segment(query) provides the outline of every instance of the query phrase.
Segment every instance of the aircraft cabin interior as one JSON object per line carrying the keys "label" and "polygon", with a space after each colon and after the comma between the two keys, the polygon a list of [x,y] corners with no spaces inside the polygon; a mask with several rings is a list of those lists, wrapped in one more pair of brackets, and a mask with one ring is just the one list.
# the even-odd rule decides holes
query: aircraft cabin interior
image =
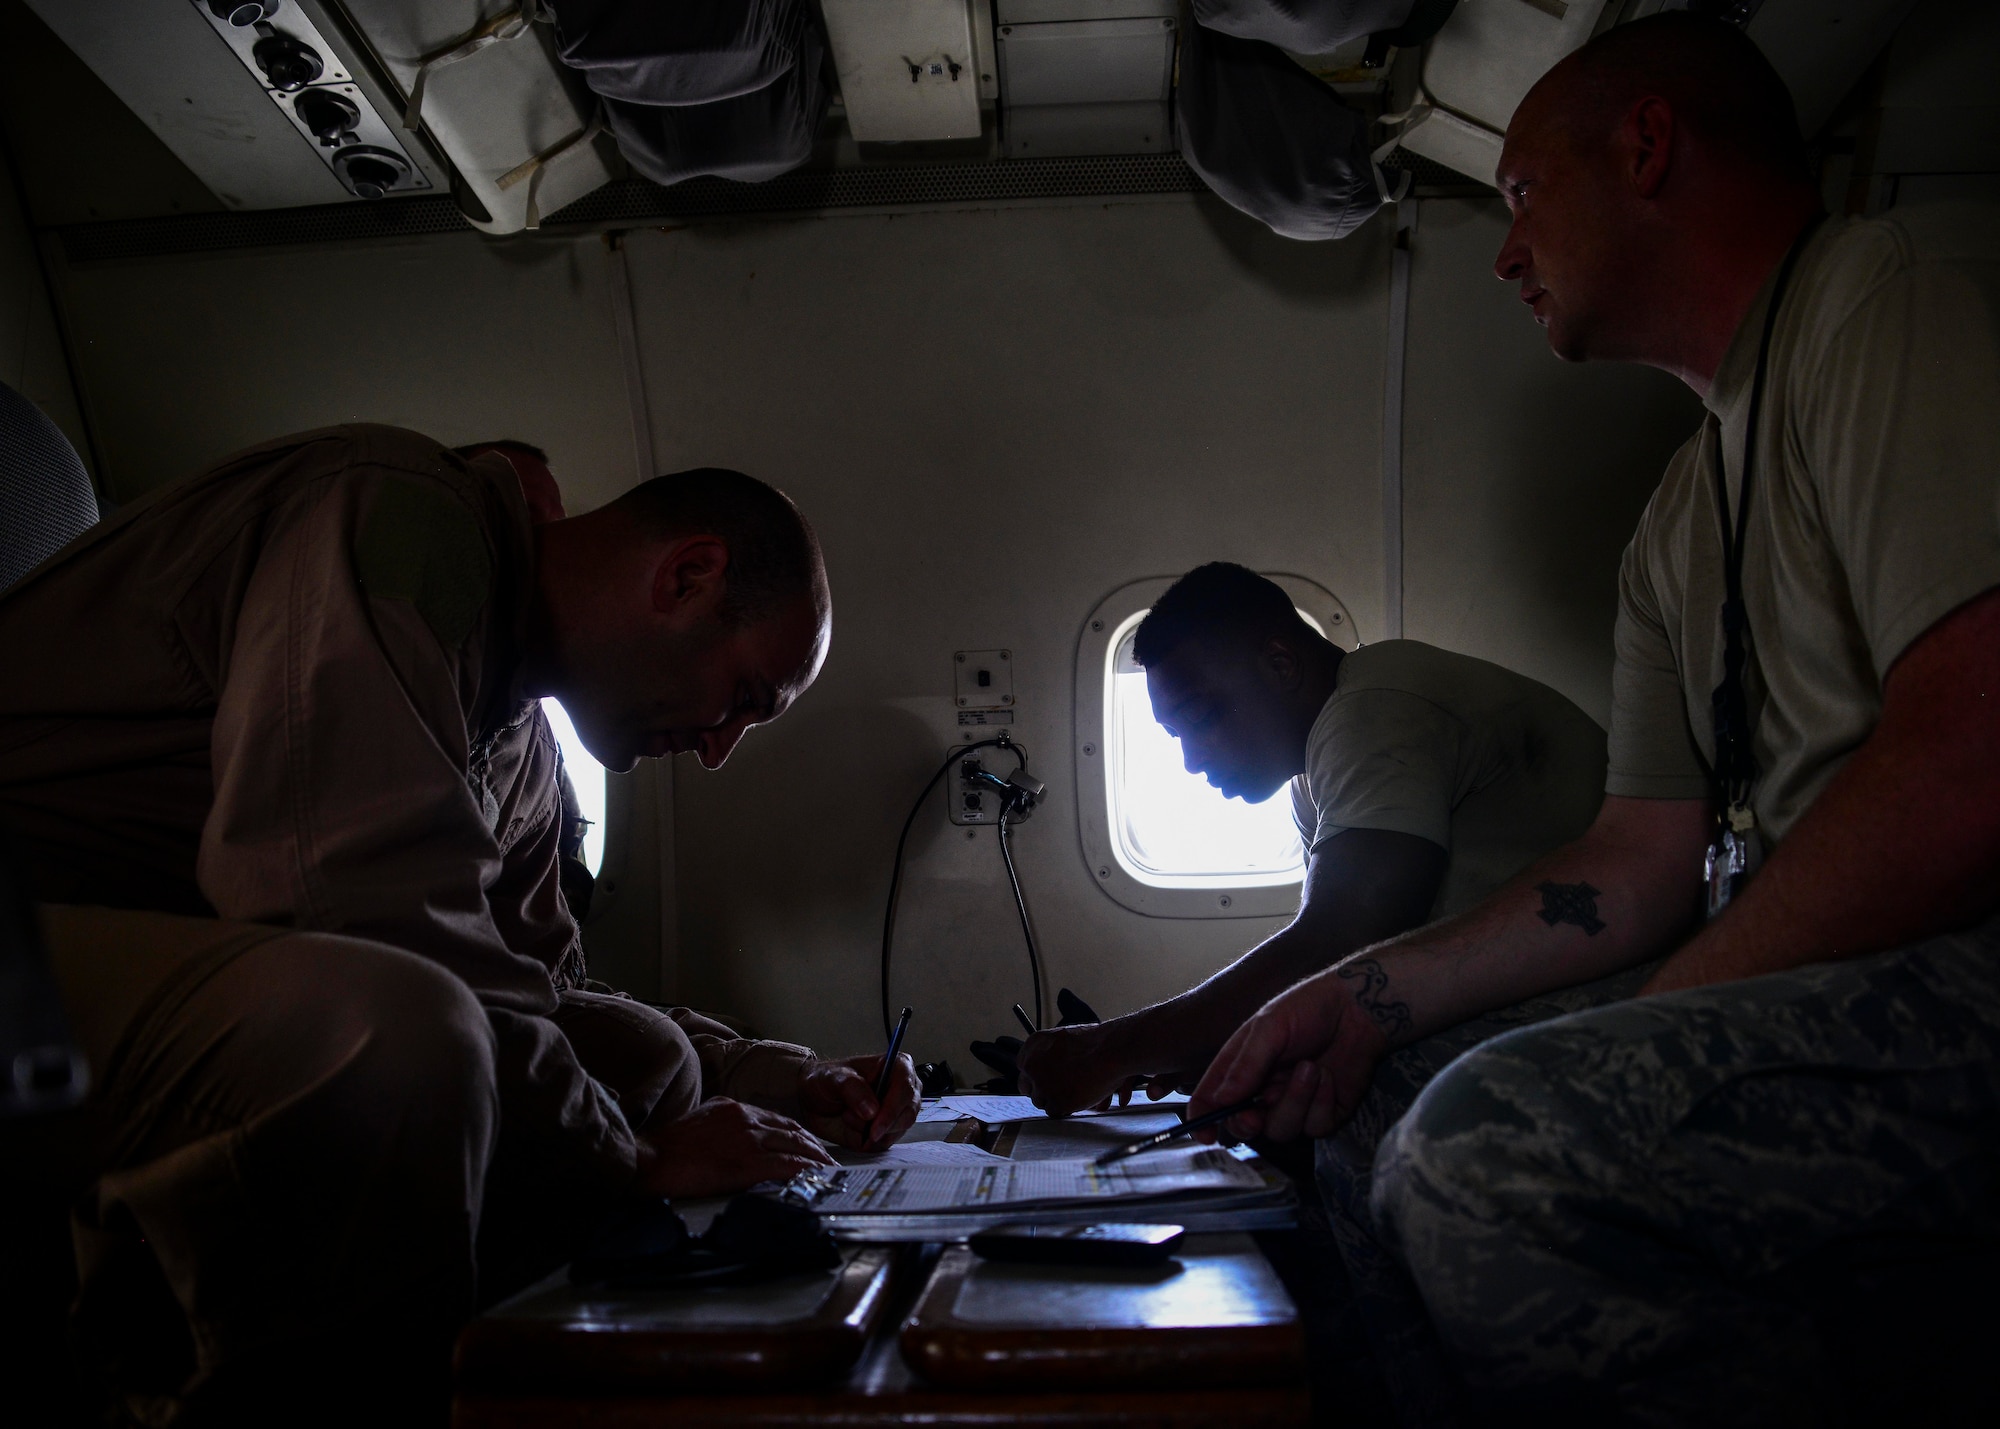
{"label": "aircraft cabin interior", "polygon": [[1043,1426],[1991,1424],[2000,1401],[2000,593],[2000,5],[1965,0],[0,0],[0,1423],[27,1426]]}

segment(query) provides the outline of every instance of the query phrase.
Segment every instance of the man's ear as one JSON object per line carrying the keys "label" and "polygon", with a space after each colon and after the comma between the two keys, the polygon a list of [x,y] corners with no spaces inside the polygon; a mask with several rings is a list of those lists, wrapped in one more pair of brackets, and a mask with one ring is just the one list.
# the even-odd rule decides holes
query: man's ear
{"label": "man's ear", "polygon": [[1634,106],[1621,126],[1620,139],[1634,192],[1643,200],[1655,199],[1666,182],[1673,165],[1677,125],[1672,108],[1663,98],[1647,97]]}
{"label": "man's ear", "polygon": [[674,538],[656,550],[652,584],[652,606],[657,614],[672,616],[717,616],[725,596],[729,553],[727,545],[719,536],[704,534]]}
{"label": "man's ear", "polygon": [[1304,666],[1297,651],[1284,639],[1274,636],[1267,640],[1261,656],[1261,662],[1268,676],[1278,688],[1288,692],[1297,690],[1303,682]]}

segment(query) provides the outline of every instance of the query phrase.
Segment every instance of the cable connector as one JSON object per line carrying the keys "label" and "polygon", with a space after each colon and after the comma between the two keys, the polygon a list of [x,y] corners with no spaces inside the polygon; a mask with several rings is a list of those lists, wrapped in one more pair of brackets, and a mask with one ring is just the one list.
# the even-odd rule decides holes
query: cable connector
{"label": "cable connector", "polygon": [[1024,768],[1017,768],[1002,782],[1004,786],[1002,798],[1015,815],[1016,822],[1029,816],[1046,794],[1046,787],[1044,783],[1028,774]]}

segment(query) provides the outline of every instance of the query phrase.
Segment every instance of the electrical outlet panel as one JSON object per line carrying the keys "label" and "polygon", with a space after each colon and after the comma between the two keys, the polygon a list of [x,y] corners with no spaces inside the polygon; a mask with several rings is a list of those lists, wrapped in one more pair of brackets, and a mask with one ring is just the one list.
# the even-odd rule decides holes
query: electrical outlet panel
{"label": "electrical outlet panel", "polygon": [[955,762],[945,782],[949,819],[954,824],[965,826],[991,825],[997,823],[1000,810],[1000,798],[997,791],[972,785],[965,777],[968,767],[975,772],[984,769],[1004,777],[1014,766],[1013,755],[989,747],[967,755]]}
{"label": "electrical outlet panel", "polygon": [[[954,651],[953,674],[953,699],[959,740],[972,744],[1006,734],[1016,721],[1012,650],[1006,649]],[[965,777],[966,766],[1004,778],[1017,766],[1013,754],[990,746],[976,751],[956,762],[945,782],[948,811],[952,823],[967,826],[997,824],[1002,802],[998,791],[969,784]]]}

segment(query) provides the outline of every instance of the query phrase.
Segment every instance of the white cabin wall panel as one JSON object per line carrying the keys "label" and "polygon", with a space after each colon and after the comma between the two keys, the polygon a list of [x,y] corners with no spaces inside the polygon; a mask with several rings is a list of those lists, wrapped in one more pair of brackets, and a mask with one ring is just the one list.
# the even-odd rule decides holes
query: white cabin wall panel
{"label": "white cabin wall panel", "polygon": [[1406,635],[1499,662],[1554,686],[1607,727],[1617,569],[1624,547],[1671,454],[1698,428],[1703,408],[1687,388],[1663,372],[1629,365],[1560,362],[1513,286],[1496,280],[1491,268],[1508,226],[1505,210],[1498,199],[1425,203],[1414,246],[1404,434]]}
{"label": "white cabin wall panel", "polygon": [[469,233],[385,243],[271,249],[70,266],[64,283],[85,391],[104,408],[98,435],[112,493],[123,501],[268,437],[347,421],[376,421],[408,426],[453,444],[502,435],[532,440],[550,450],[573,510],[593,508],[629,485],[633,458],[601,240],[594,237],[504,245]]}

